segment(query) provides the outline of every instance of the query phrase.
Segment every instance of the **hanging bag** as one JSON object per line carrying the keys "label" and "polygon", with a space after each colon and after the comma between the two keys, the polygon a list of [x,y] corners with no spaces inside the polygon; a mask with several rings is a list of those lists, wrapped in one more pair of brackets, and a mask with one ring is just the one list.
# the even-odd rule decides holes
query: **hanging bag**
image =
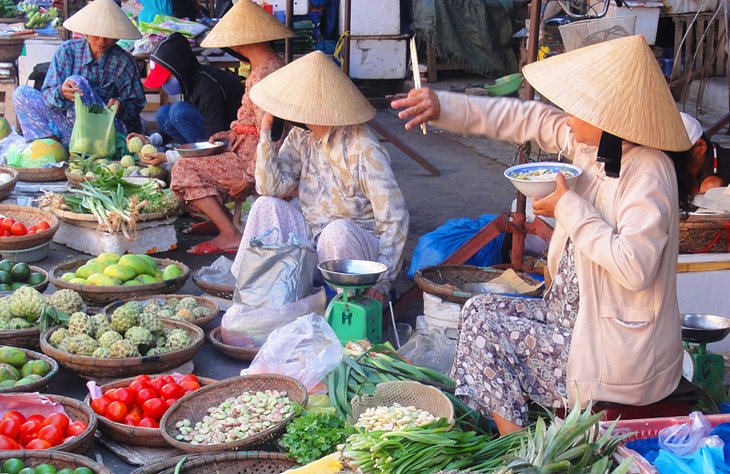
{"label": "hanging bag", "polygon": [[88,107],[84,104],[79,94],[75,92],[75,121],[70,139],[69,152],[85,156],[95,156],[99,159],[115,155],[115,133],[114,122],[116,114],[117,106],[104,107],[94,104]]}

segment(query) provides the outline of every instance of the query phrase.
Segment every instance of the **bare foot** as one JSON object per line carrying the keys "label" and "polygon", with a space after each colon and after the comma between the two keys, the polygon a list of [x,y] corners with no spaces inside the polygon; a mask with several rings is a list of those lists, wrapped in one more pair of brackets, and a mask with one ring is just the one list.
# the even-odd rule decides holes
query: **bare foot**
{"label": "bare foot", "polygon": [[234,234],[221,234],[206,242],[209,244],[224,250],[231,249],[238,249],[240,242],[242,238],[242,234],[238,233]]}

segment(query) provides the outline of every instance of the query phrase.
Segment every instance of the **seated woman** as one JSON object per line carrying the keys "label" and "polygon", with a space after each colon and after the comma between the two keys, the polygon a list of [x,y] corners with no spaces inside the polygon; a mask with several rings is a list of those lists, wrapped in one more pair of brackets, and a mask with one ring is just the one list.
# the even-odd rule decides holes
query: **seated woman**
{"label": "seated woman", "polygon": [[[346,259],[363,259],[381,262],[389,268],[386,275],[368,294],[384,302],[393,281],[399,272],[407,235],[409,217],[402,194],[394,177],[387,152],[364,123],[374,118],[375,111],[355,86],[333,62],[331,58],[320,52],[313,52],[291,63],[263,80],[250,91],[251,101],[269,114],[262,123],[256,163],[256,190],[262,196],[256,200],[249,215],[240,249],[245,248],[251,239],[272,228],[278,228],[283,240],[291,233],[313,239],[316,243],[319,260]],[[271,139],[272,115],[296,123],[307,124],[291,130],[278,152]],[[282,200],[298,188],[299,206]]]}
{"label": "seated woman", "polygon": [[138,18],[138,22],[152,23],[157,15],[168,16],[175,16],[172,1],[170,0],[138,0],[142,6]]}
{"label": "seated woman", "polygon": [[21,86],[16,89],[13,98],[19,124],[27,140],[55,137],[67,147],[75,119],[74,103],[75,93],[79,93],[85,105],[117,106],[116,130],[121,133],[141,131],[140,113],[146,103],[139,73],[135,59],[115,43],[120,39],[138,39],[142,36],[114,0],[94,0],[63,23],[68,30],[85,35],[85,39],[65,41],[56,52],[52,60],[41,91],[29,86]]}
{"label": "seated woman", "polygon": [[561,404],[566,397],[571,404],[602,401],[633,405],[648,405],[669,396],[679,384],[682,367],[681,327],[676,291],[680,208],[687,210],[691,197],[691,184],[687,174],[690,143],[674,101],[654,55],[642,36],[632,36],[582,48],[525,66],[522,74],[542,96],[563,110],[539,102],[502,98],[479,98],[424,89],[410,91],[408,98],[392,102],[394,107],[406,107],[400,118],[413,117],[406,129],[430,120],[440,128],[518,143],[534,140],[548,153],[564,152],[584,171],[570,190],[562,173],[557,176],[557,191],[533,203],[535,214],[557,219],[548,254],[548,268],[553,281],[542,300],[483,295],[470,299],[464,307],[453,373],[457,384],[456,393],[485,414],[493,415],[502,434],[514,431],[528,423],[528,406],[524,395],[548,408]]}
{"label": "seated woman", "polygon": [[687,113],[680,113],[692,144],[690,171],[695,182],[695,192],[704,193],[713,188],[729,186],[730,182],[730,150],[721,146],[707,138],[699,121]]}

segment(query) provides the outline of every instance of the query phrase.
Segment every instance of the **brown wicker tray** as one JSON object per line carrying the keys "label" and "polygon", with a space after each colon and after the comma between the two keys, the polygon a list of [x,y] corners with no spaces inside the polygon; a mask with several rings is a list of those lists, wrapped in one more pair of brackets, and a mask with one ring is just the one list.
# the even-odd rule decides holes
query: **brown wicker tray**
{"label": "brown wicker tray", "polygon": [[50,182],[66,180],[65,171],[65,167],[52,167],[48,168],[14,168],[19,174],[19,178],[21,181],[32,182]]}
{"label": "brown wicker tray", "polygon": [[243,348],[226,344],[222,341],[221,328],[219,326],[209,332],[208,338],[216,350],[232,358],[244,361],[252,362],[259,350],[258,348],[256,349]]}
{"label": "brown wicker tray", "polygon": [[0,345],[7,345],[22,348],[36,349],[40,347],[40,330],[36,327],[30,327],[32,328],[17,330],[12,330],[0,331]]}
{"label": "brown wicker tray", "polygon": [[59,470],[66,468],[86,467],[92,469],[95,474],[114,474],[111,470],[87,457],[78,454],[49,450],[21,450],[17,451],[4,451],[0,452],[0,464],[9,459],[14,458],[19,458],[28,466],[36,466],[40,464],[49,463],[53,465]]}
{"label": "brown wicker tray", "polygon": [[11,181],[0,185],[0,200],[6,199],[13,191],[19,179],[19,173],[14,169],[10,167],[4,166],[0,166],[0,174],[7,174],[11,175]]}
{"label": "brown wicker tray", "polygon": [[48,341],[49,336],[61,326],[57,326],[49,329],[42,335],[40,343],[42,351],[73,372],[85,377],[108,377],[117,378],[135,376],[141,374],[152,374],[159,373],[176,368],[193,359],[204,342],[204,333],[200,328],[192,324],[181,321],[169,320],[162,320],[163,325],[167,328],[181,328],[191,334],[192,344],[182,349],[154,356],[149,356],[130,358],[99,358],[71,354],[53,347]]}
{"label": "brown wicker tray", "polygon": [[49,364],[51,368],[50,372],[46,376],[35,382],[17,387],[4,388],[0,389],[0,394],[4,393],[25,392],[35,392],[49,384],[57,374],[59,369],[58,363],[52,358],[42,353],[23,348],[17,348],[25,353],[28,360],[43,360]]}
{"label": "brown wicker tray", "polygon": [[5,237],[0,237],[0,250],[22,250],[32,248],[48,242],[52,239],[59,227],[59,220],[51,213],[34,207],[4,204],[0,204],[0,215],[12,218],[21,222],[28,227],[35,225],[44,220],[48,222],[50,226],[48,230],[35,234],[21,236]]}
{"label": "brown wicker tray", "polygon": [[198,277],[198,271],[196,271],[193,276],[193,281],[200,289],[209,294],[213,296],[219,297],[225,299],[232,300],[234,291],[234,287],[229,285],[225,285],[212,283],[204,281]]}
{"label": "brown wicker tray", "polygon": [[280,375],[268,374],[258,374],[233,377],[202,388],[179,399],[165,414],[160,422],[163,437],[171,445],[186,452],[195,453],[249,449],[262,446],[273,441],[283,434],[289,421],[294,417],[294,412],[281,422],[254,436],[234,442],[209,445],[193,445],[187,442],[175,440],[177,430],[174,424],[184,419],[190,419],[193,423],[202,419],[207,413],[207,409],[218,405],[230,397],[239,396],[243,391],[285,390],[292,402],[306,405],[308,395],[304,386],[293,378]]}
{"label": "brown wicker tray", "polygon": [[94,434],[97,428],[97,416],[90,406],[78,400],[68,397],[58,395],[46,394],[40,394],[54,402],[59,403],[63,406],[66,413],[72,421],[83,421],[88,425],[86,430],[66,443],[50,448],[50,450],[62,451],[72,453],[84,453],[89,450],[94,440]]}
{"label": "brown wicker tray", "polygon": [[[167,447],[169,446],[162,436],[160,428],[153,428],[137,427],[115,422],[103,416],[97,416],[100,430],[109,437],[123,444],[131,445],[155,447]],[[128,386],[134,379],[134,377],[120,380],[103,385],[99,387],[103,394],[111,389]],[[213,384],[216,380],[200,377],[198,377],[201,387]],[[87,395],[84,400],[85,404],[90,404],[90,395]]]}
{"label": "brown wicker tray", "polygon": [[183,294],[157,294],[141,297],[133,297],[117,301],[108,305],[103,308],[104,313],[111,315],[115,309],[121,306],[126,302],[132,300],[144,303],[148,301],[153,300],[162,303],[169,299],[181,299],[187,297],[194,297],[198,303],[208,308],[208,315],[189,322],[201,327],[214,319],[219,314],[219,306],[214,302],[203,297]]}
{"label": "brown wicker tray", "polygon": [[74,188],[80,188],[80,184],[84,182],[96,180],[96,177],[86,176],[81,176],[70,173],[68,169],[65,172],[65,176],[68,182],[69,187]]}
{"label": "brown wicker tray", "polygon": [[[280,453],[257,451],[248,451],[244,452],[189,455],[183,466],[183,473],[190,474],[230,473],[243,474],[279,474],[289,469],[297,467],[296,463]],[[176,457],[171,459],[143,466],[135,470],[131,474],[173,474],[176,466],[182,457]]]}
{"label": "brown wicker tray", "polygon": [[[43,269],[39,267],[33,266],[29,266],[31,272],[39,273],[45,277],[43,282],[36,285],[32,285],[33,288],[42,293],[48,288],[49,284],[49,279],[48,272]],[[11,294],[15,291],[11,290],[6,291],[0,291],[0,297],[12,295]]]}
{"label": "brown wicker tray", "polygon": [[699,215],[693,214],[680,222],[680,237],[679,252],[683,254],[712,253],[723,253],[730,252],[730,214],[720,215]]}
{"label": "brown wicker tray", "polygon": [[[504,270],[491,267],[483,267],[464,265],[438,265],[420,269],[414,276],[414,281],[422,291],[438,296],[445,300],[462,304],[472,297],[479,294],[464,290],[463,286],[468,284],[489,282],[502,274]],[[539,281],[524,273],[518,272],[519,276],[525,281],[532,285],[537,285]],[[540,296],[542,292],[542,287],[537,290],[521,296]]]}
{"label": "brown wicker tray", "polygon": [[90,259],[82,259],[60,264],[51,269],[49,277],[51,282],[58,288],[72,289],[81,295],[84,301],[91,305],[97,305],[102,306],[122,299],[164,293],[173,293],[182,287],[189,276],[190,272],[189,268],[181,262],[167,259],[154,258],[158,265],[166,266],[174,263],[183,270],[183,275],[174,279],[154,283],[130,286],[98,286],[74,284],[64,281],[60,277],[65,273],[74,271]]}

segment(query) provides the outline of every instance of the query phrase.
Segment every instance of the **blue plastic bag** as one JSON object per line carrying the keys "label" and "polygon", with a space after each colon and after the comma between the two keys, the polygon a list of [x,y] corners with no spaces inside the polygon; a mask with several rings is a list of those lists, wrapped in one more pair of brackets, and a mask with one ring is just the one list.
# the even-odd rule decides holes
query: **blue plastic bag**
{"label": "blue plastic bag", "polygon": [[690,474],[701,473],[730,474],[730,467],[724,462],[723,443],[719,438],[712,437],[707,439],[706,443],[691,456],[680,457],[675,455],[668,451],[661,449],[658,456],[653,464],[661,474]]}
{"label": "blue plastic bag", "polygon": [[[463,218],[451,219],[433,231],[422,236],[419,240],[414,251],[408,275],[411,279],[418,270],[430,266],[440,264],[452,253],[477,233],[483,227],[493,220],[498,216],[491,214],[484,214],[477,219]],[[502,263],[502,248],[505,234],[503,233],[491,241],[469,260],[465,264],[480,266],[489,266]]]}

